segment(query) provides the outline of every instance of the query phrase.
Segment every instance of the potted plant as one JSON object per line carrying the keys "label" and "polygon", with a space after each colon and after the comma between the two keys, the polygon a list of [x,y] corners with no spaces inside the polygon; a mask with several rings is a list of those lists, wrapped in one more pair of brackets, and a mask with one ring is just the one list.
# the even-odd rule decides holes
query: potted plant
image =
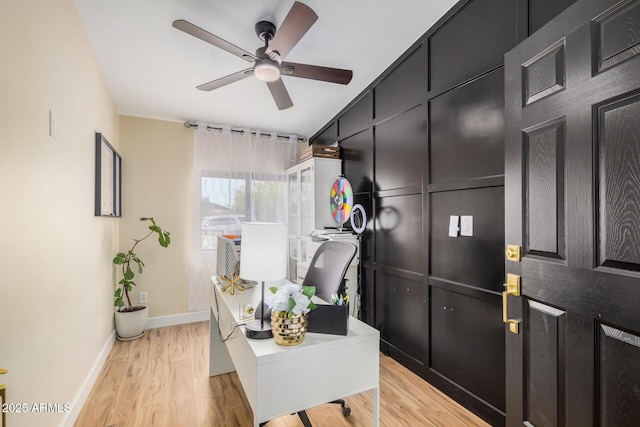
{"label": "potted plant", "polygon": [[140,221],[150,221],[149,233],[139,239],[133,239],[134,243],[128,252],[120,252],[113,258],[113,264],[121,267],[122,277],[114,294],[114,306],[118,308],[115,314],[115,323],[118,339],[123,340],[129,340],[138,338],[143,335],[148,315],[148,306],[134,306],[131,302],[129,293],[136,284],[134,280],[135,273],[131,266],[135,267],[140,275],[143,271],[144,263],[134,251],[137,245],[154,234],[158,234],[158,241],[161,246],[167,248],[170,243],[170,233],[158,226],[153,217],[141,217]]}
{"label": "potted plant", "polygon": [[272,293],[265,296],[265,302],[271,310],[271,322],[272,330],[275,342],[282,345],[296,345],[301,343],[304,339],[307,329],[307,313],[317,307],[310,299],[315,295],[316,290],[316,286],[302,286],[292,283],[288,283],[279,288],[275,287],[269,288]]}

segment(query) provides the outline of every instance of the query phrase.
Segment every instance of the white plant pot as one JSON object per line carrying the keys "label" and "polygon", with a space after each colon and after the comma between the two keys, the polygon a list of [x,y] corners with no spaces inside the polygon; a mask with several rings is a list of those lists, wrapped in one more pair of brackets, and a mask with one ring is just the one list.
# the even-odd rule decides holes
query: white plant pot
{"label": "white plant pot", "polygon": [[140,310],[129,312],[123,312],[115,311],[115,326],[118,339],[124,341],[133,340],[139,338],[144,335],[144,331],[147,323],[148,313],[148,307],[144,305],[144,308]]}

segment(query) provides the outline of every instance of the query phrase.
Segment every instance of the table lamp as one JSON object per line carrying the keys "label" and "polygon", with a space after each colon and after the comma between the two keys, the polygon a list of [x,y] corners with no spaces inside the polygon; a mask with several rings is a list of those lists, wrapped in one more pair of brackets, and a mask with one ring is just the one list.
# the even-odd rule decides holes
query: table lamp
{"label": "table lamp", "polygon": [[272,337],[271,324],[263,314],[268,310],[264,305],[265,281],[284,280],[287,270],[287,224],[273,223],[246,222],[242,224],[241,241],[240,275],[243,279],[261,281],[261,302],[256,311],[256,320],[245,325],[246,337],[256,339],[266,339]]}

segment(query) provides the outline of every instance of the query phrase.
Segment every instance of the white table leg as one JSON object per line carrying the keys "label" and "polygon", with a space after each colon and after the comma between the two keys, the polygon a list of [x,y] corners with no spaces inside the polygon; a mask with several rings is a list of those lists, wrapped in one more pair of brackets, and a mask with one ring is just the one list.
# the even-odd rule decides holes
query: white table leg
{"label": "white table leg", "polygon": [[378,387],[377,387],[371,391],[373,392],[372,407],[373,416],[372,425],[374,427],[379,427],[379,411],[380,389],[378,384]]}
{"label": "white table leg", "polygon": [[209,376],[214,376],[236,371],[234,365],[224,342],[220,338],[218,330],[218,323],[212,308],[210,312],[210,363]]}

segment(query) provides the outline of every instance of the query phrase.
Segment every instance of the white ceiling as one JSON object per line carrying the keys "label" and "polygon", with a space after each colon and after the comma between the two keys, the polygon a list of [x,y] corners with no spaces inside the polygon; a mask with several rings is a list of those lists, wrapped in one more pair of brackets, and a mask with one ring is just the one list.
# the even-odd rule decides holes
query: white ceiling
{"label": "white ceiling", "polygon": [[303,0],[319,17],[317,21],[287,56],[286,61],[354,70],[353,79],[347,86],[286,76],[283,80],[294,104],[293,108],[278,110],[265,83],[250,77],[210,92],[197,91],[196,86],[250,67],[246,61],[173,28],[171,23],[177,19],[184,19],[251,53],[263,45],[254,32],[255,23],[262,20],[271,21],[278,27],[295,1],[293,0],[75,0],[79,14],[104,74],[119,114],[174,121],[191,121],[292,134],[308,137],[315,133],[363,90],[432,26],[457,0]]}

